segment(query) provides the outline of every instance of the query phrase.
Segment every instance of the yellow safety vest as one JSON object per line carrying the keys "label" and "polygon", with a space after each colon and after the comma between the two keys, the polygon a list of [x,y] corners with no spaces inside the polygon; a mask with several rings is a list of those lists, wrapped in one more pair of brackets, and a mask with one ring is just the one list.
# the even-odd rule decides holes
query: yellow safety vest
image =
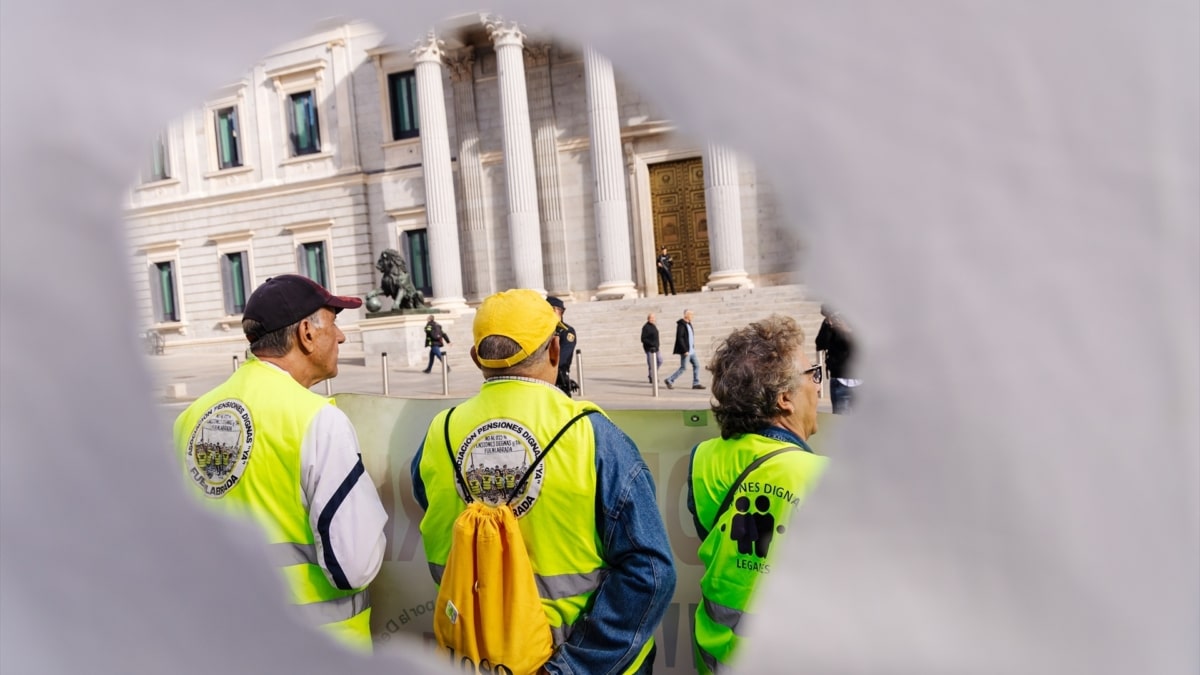
{"label": "yellow safety vest", "polygon": [[702,601],[695,610],[694,641],[697,667],[700,673],[718,673],[735,658],[744,628],[738,624],[751,606],[757,585],[773,571],[774,561],[793,512],[824,470],[826,459],[806,451],[782,452],[768,459],[750,472],[737,490],[729,508],[717,519],[719,508],[740,474],[756,460],[782,448],[797,447],[792,444],[756,434],[746,434],[729,439],[714,438],[698,445],[692,456],[691,479],[697,518],[706,530],[698,554],[706,569],[701,582]]}
{"label": "yellow safety vest", "polygon": [[[527,467],[571,418],[595,405],[570,399],[548,385],[520,380],[493,380],[484,383],[479,394],[456,407],[446,430],[446,410],[435,416],[426,435],[419,467],[429,504],[420,524],[427,560],[436,580],[440,580],[448,557],[454,521],[466,507],[445,440],[447,433],[469,489],[475,490],[475,478]],[[594,431],[587,415],[568,427],[511,504],[528,550],[542,604],[550,624],[555,646],[566,642],[576,619],[590,607],[591,599],[602,578],[605,567],[595,518],[596,477]],[[505,481],[497,480],[493,486],[481,484],[479,499],[498,498],[506,489]],[[654,645],[651,638],[625,673],[635,673]]]}
{"label": "yellow safety vest", "polygon": [[302,387],[289,374],[253,358],[240,367],[229,379],[191,404],[176,420],[174,430],[175,444],[191,489],[212,509],[254,520],[266,531],[272,559],[279,565],[290,589],[291,602],[299,606],[310,622],[321,627],[347,646],[370,652],[370,603],[365,589],[341,590],[332,585],[319,565],[308,513],[302,498],[300,455],[303,438],[315,415],[331,401]]}

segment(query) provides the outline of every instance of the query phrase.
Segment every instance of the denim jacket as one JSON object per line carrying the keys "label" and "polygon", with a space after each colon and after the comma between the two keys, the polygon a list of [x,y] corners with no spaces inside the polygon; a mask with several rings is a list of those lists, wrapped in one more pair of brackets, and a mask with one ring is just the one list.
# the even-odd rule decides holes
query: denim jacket
{"label": "denim jacket", "polygon": [[[676,577],[669,539],[658,508],[652,476],[633,441],[603,415],[592,415],[597,476],[596,523],[604,557],[609,569],[592,598],[592,606],[577,619],[567,640],[558,646],[545,667],[548,672],[565,675],[620,674],[627,668],[660,623],[674,593]],[[425,486],[419,474],[419,465],[424,446],[424,439],[411,465],[414,496],[423,510],[429,508]],[[652,653],[641,668],[641,672],[650,672]]]}

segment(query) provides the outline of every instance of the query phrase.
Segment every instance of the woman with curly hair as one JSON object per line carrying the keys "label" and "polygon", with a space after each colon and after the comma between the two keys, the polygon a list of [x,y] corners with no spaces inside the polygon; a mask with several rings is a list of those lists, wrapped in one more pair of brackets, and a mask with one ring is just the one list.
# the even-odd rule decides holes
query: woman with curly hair
{"label": "woman with curly hair", "polygon": [[751,608],[757,583],[771,573],[774,559],[793,512],[824,470],[826,460],[814,454],[805,441],[817,430],[816,408],[822,369],[810,363],[804,351],[804,333],[791,318],[775,315],[732,332],[718,347],[709,369],[712,373],[713,413],[721,429],[721,436],[698,444],[691,454],[688,506],[702,542],[698,554],[706,568],[700,584],[704,601],[696,609],[693,642],[700,673],[715,673],[729,666],[737,654],[746,627],[738,625]]}

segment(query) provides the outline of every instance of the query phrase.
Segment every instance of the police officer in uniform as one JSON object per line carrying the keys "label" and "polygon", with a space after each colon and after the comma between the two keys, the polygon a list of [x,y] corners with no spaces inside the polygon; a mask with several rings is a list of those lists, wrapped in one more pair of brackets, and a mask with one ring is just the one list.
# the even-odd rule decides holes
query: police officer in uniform
{"label": "police officer in uniform", "polygon": [[570,375],[573,357],[577,344],[577,336],[574,328],[563,321],[563,316],[565,312],[565,305],[559,297],[547,296],[547,302],[554,308],[559,320],[556,335],[558,336],[561,350],[556,386],[569,396],[572,396],[572,381]]}

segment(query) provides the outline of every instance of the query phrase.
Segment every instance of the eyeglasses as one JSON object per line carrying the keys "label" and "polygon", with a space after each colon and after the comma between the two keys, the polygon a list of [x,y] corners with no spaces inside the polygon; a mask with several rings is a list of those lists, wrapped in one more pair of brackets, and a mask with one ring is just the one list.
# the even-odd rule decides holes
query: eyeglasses
{"label": "eyeglasses", "polygon": [[820,385],[823,379],[822,367],[818,364],[800,372],[800,376],[811,374],[812,381],[816,384]]}

